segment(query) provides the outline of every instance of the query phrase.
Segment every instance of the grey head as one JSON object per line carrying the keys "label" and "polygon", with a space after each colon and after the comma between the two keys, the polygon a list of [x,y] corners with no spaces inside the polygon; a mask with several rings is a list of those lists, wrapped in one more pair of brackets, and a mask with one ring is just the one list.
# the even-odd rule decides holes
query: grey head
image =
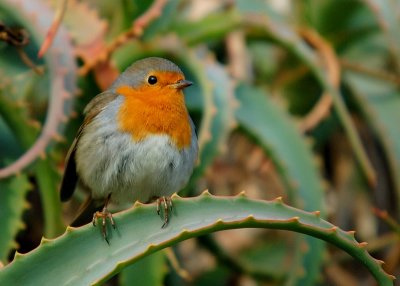
{"label": "grey head", "polygon": [[166,71],[175,72],[183,74],[180,68],[174,63],[166,59],[158,57],[148,57],[135,62],[123,72],[113,84],[110,88],[113,92],[117,88],[122,85],[132,86],[134,88],[140,86],[146,82],[151,72],[155,70],[160,71]]}

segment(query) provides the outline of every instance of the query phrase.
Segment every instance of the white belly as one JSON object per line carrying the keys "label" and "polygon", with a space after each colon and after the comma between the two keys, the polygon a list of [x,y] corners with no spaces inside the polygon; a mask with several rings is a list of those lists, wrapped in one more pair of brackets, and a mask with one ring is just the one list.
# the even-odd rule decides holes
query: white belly
{"label": "white belly", "polygon": [[132,203],[137,200],[147,203],[152,197],[168,196],[182,189],[187,183],[193,170],[197,153],[197,141],[195,135],[192,136],[192,145],[179,151],[167,135],[152,135],[139,142],[134,142],[130,134],[117,132],[117,126],[113,115],[121,102],[117,100],[115,103],[100,113],[93,122],[87,125],[78,143],[76,154],[77,171],[84,184],[90,188],[94,199],[105,199],[111,192],[111,202],[118,204]]}

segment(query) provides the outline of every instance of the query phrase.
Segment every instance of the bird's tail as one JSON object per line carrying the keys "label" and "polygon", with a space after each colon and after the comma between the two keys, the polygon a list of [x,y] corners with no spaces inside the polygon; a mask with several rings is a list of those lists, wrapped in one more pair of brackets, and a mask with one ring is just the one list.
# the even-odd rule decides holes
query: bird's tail
{"label": "bird's tail", "polygon": [[93,215],[96,211],[100,211],[103,207],[97,203],[91,196],[88,196],[88,197],[82,205],[78,211],[78,214],[75,218],[70,225],[70,226],[74,227],[78,227],[86,224],[92,221],[93,217]]}

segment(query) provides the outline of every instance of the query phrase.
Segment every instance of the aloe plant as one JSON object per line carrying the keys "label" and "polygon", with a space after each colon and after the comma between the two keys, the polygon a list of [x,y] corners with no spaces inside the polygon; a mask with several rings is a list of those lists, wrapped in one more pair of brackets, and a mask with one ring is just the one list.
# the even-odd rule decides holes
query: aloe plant
{"label": "aloe plant", "polygon": [[[76,285],[99,284],[117,272],[125,266],[147,255],[178,242],[192,237],[214,231],[236,228],[251,227],[264,227],[289,230],[305,233],[326,240],[345,250],[350,254],[365,264],[381,285],[392,285],[392,277],[386,274],[381,267],[382,262],[371,258],[365,248],[365,243],[358,243],[354,238],[354,232],[344,232],[337,227],[321,219],[319,212],[309,213],[286,206],[280,198],[270,202],[250,200],[243,193],[233,198],[212,197],[207,191],[197,198],[183,199],[174,195],[174,212],[173,223],[166,228],[161,228],[159,217],[155,215],[155,206],[136,204],[132,209],[118,214],[115,218],[118,226],[113,235],[109,247],[103,240],[96,229],[89,225],[78,229],[68,228],[64,235],[54,240],[42,239],[41,245],[31,253],[26,255],[16,254],[14,261],[0,272],[0,278],[3,283],[24,285],[30,284],[52,285],[56,284],[65,285]],[[46,275],[50,268],[52,273],[50,277]],[[26,274],[20,276],[16,274],[22,271]]]}

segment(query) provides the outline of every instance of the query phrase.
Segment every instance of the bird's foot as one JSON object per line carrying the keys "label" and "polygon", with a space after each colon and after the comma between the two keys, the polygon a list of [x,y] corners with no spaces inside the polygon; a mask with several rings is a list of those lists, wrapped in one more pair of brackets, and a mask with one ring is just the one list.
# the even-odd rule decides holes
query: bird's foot
{"label": "bird's foot", "polygon": [[169,221],[169,215],[171,210],[172,212],[173,208],[172,199],[169,197],[168,197],[162,196],[164,197],[157,198],[157,214],[161,216],[161,212],[160,211],[161,205],[162,205],[164,212],[164,224],[162,225],[162,229],[163,228],[167,226]]}
{"label": "bird's foot", "polygon": [[102,231],[103,237],[108,244],[110,244],[108,239],[107,232],[106,224],[107,218],[109,219],[114,230],[116,228],[114,220],[111,212],[109,212],[106,206],[105,206],[101,212],[99,211],[95,212],[93,215],[93,221],[92,219],[93,226],[96,226],[96,222],[98,218],[101,218],[102,220]]}

